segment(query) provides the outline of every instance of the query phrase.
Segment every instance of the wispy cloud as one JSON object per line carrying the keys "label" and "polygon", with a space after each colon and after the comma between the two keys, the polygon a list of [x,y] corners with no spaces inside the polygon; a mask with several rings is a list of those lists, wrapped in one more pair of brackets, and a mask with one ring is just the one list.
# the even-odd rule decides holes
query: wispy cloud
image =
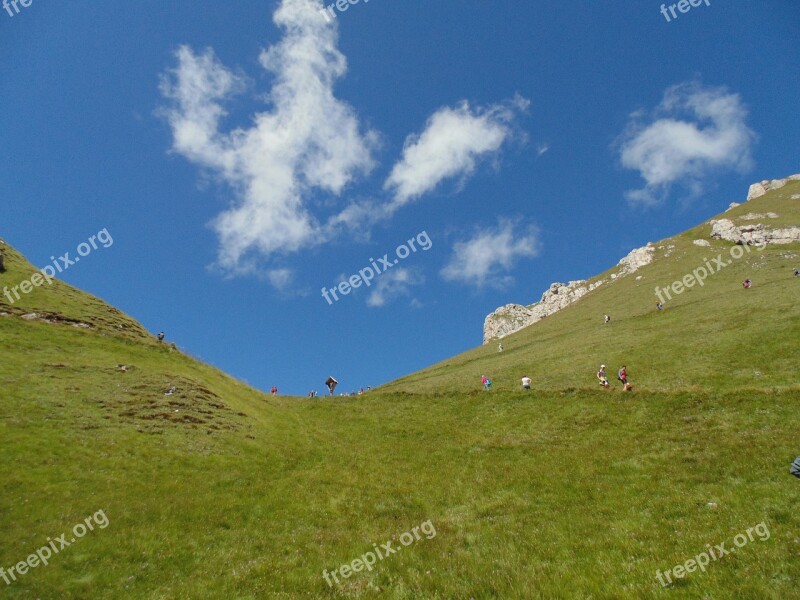
{"label": "wispy cloud", "polygon": [[536,153],[537,151],[537,157],[539,157],[546,153],[550,148],[550,145],[546,143],[542,143],[537,146]]}
{"label": "wispy cloud", "polygon": [[459,179],[463,181],[473,174],[480,159],[493,155],[514,134],[513,121],[518,113],[527,109],[529,102],[518,95],[512,101],[484,108],[472,109],[466,101],[454,108],[446,107],[439,110],[430,117],[422,134],[408,136],[406,140],[402,158],[394,167],[384,187],[393,192],[393,208],[399,207],[433,190],[442,182],[449,179]]}
{"label": "wispy cloud", "polygon": [[445,280],[459,282],[480,288],[485,286],[502,287],[511,283],[513,279],[508,273],[519,259],[534,257],[538,254],[539,245],[536,227],[516,227],[510,219],[499,219],[497,227],[479,230],[472,238],[454,244],[453,253],[447,265],[442,269],[441,274]]}
{"label": "wispy cloud", "polygon": [[285,268],[273,269],[267,272],[267,278],[274,287],[279,290],[284,290],[288,288],[293,281],[294,277],[294,273],[291,269]]}
{"label": "wispy cloud", "polygon": [[695,81],[672,86],[666,91],[662,101],[649,117],[641,111],[632,115],[626,130],[618,141],[622,165],[627,168],[638,170],[646,185],[641,189],[629,191],[626,195],[631,204],[655,205],[663,201],[675,184],[685,186],[695,196],[703,191],[703,180],[716,170],[727,168],[743,172],[752,166],[751,151],[756,135],[746,124],[747,110],[738,94],[731,93],[725,88],[704,87]]}
{"label": "wispy cloud", "polygon": [[[410,296],[410,288],[417,285],[424,283],[424,277],[411,268],[400,268],[384,274],[378,280],[367,299],[367,305],[371,307],[382,307],[399,297],[406,296]],[[414,299],[412,299],[412,306],[414,303]]]}

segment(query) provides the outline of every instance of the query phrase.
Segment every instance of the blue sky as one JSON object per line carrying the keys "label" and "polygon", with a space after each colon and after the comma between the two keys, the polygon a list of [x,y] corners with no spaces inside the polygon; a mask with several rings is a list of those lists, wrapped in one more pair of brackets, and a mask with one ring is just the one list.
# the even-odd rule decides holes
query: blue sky
{"label": "blue sky", "polygon": [[[516,2],[363,0],[328,21],[313,0],[210,2],[33,2],[0,11],[2,168],[0,235],[41,267],[106,227],[115,242],[64,273],[63,279],[110,302],[194,355],[264,390],[277,385],[282,393],[304,394],[334,374],[344,392],[383,383],[480,344],[484,316],[502,304],[535,302],[551,282],[587,278],[609,268],[632,249],[679,232],[744,199],[749,183],[799,172],[800,8],[795,0],[712,0],[666,21],[659,2]],[[329,304],[321,294],[387,255],[392,268]],[[395,248],[411,239],[431,242],[394,264]]]}

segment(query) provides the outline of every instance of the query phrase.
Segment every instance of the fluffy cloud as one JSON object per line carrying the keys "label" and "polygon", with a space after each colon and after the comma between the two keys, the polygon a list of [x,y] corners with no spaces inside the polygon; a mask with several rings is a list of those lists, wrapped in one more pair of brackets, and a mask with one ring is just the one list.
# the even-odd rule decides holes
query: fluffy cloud
{"label": "fluffy cloud", "polygon": [[[386,194],[341,205],[339,199],[352,183],[368,175],[375,165],[373,156],[378,145],[378,132],[364,130],[353,107],[334,96],[334,85],[347,71],[346,59],[337,48],[337,24],[322,17],[320,0],[282,0],[272,19],[284,32],[281,40],[260,54],[260,65],[273,77],[265,108],[252,116],[249,125],[225,131],[226,105],[233,96],[248,90],[249,81],[222,65],[211,48],[199,53],[184,45],[176,51],[177,65],[162,77],[161,92],[170,104],[162,111],[173,133],[173,150],[231,188],[233,197],[228,208],[211,222],[219,240],[217,265],[230,274],[257,273],[279,289],[292,284],[291,271],[284,269],[263,270],[264,263],[329,241],[347,229],[351,237],[368,238],[372,226],[391,217],[399,207],[429,192],[445,179],[467,179],[481,160],[495,155],[515,133],[513,123],[517,114],[527,108],[528,101],[520,97],[490,107],[472,109],[465,101],[454,108],[442,108],[430,117],[422,134],[407,138],[404,152],[385,184]],[[332,201],[320,202],[319,193],[335,197]]]}
{"label": "fluffy cloud", "polygon": [[509,219],[500,219],[496,227],[479,231],[469,240],[458,242],[454,245],[451,259],[441,272],[444,279],[473,285],[480,288],[486,285],[501,287],[514,280],[506,274],[520,258],[533,257],[537,255],[539,246],[537,233],[534,227],[528,227],[517,233],[514,225]]}
{"label": "fluffy cloud", "polygon": [[371,307],[381,307],[395,299],[402,296],[410,296],[410,287],[424,283],[424,278],[413,270],[408,268],[401,268],[382,274],[379,278],[367,300],[367,305]]}
{"label": "fluffy cloud", "polygon": [[638,170],[646,185],[643,189],[628,191],[627,196],[631,204],[654,205],[662,202],[674,184],[685,185],[695,195],[702,191],[704,178],[716,170],[726,168],[743,171],[751,166],[751,149],[756,136],[746,125],[747,111],[738,94],[729,93],[725,88],[708,88],[691,81],[669,88],[647,123],[643,113],[633,114],[626,131],[619,140],[621,162],[624,167]]}
{"label": "fluffy cloud", "polygon": [[510,125],[518,112],[527,109],[529,102],[518,96],[509,103],[473,110],[466,101],[455,108],[444,107],[430,117],[423,132],[418,135],[409,136],[405,143],[402,159],[395,165],[384,187],[394,193],[392,208],[397,208],[435,189],[442,181],[453,178],[465,179],[473,173],[479,159],[497,152],[512,135],[513,131]]}
{"label": "fluffy cloud", "polygon": [[325,21],[315,0],[284,0],[274,15],[275,23],[286,31],[282,41],[261,54],[260,65],[275,76],[269,99],[269,110],[254,115],[252,127],[221,133],[220,121],[226,114],[222,103],[246,87],[243,79],[221,65],[211,49],[199,54],[184,46],[177,51],[177,67],[162,80],[162,93],[173,102],[166,114],[174,135],[173,150],[216,174],[237,193],[233,205],[212,223],[220,239],[219,264],[228,271],[248,271],[254,266],[253,255],[269,256],[275,253],[289,253],[326,240],[328,230],[307,210],[307,199],[314,189],[339,194],[350,182],[373,167],[372,153],[377,141],[375,132],[362,132],[353,108],[333,96],[333,83],[346,72],[346,59],[336,48],[336,28]]}

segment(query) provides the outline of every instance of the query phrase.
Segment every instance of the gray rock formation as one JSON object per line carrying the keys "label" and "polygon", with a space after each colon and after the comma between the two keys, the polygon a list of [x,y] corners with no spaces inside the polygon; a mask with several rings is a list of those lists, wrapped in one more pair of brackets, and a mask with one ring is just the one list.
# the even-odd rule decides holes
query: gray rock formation
{"label": "gray rock formation", "polygon": [[537,322],[550,315],[555,313],[576,301],[584,295],[602,285],[602,280],[587,286],[585,281],[572,281],[567,284],[557,282],[552,284],[542,296],[540,301],[527,307],[519,304],[510,304],[499,308],[486,317],[484,324],[484,344],[494,339],[502,338],[512,333]]}
{"label": "gray rock formation", "polygon": [[[485,344],[492,340],[502,338],[539,321],[565,308],[605,283],[607,280],[600,280],[588,285],[585,280],[570,282],[566,284],[558,282],[552,284],[543,294],[539,302],[529,306],[510,304],[499,308],[487,316],[484,322],[484,331],[483,340]],[[611,275],[612,279],[629,275],[653,261],[655,249],[652,243],[634,250],[618,262],[619,271]]]}
{"label": "gray rock formation", "polygon": [[635,272],[642,267],[651,263],[653,259],[655,248],[652,243],[648,243],[646,246],[632,250],[627,256],[620,260],[618,264],[622,267],[618,276],[624,276]]}
{"label": "gray rock formation", "polygon": [[800,227],[794,227],[771,229],[760,223],[737,226],[729,219],[711,220],[712,229],[711,238],[723,240],[740,245],[755,245],[786,244],[800,242]]}
{"label": "gray rock formation", "polygon": [[789,181],[800,180],[800,174],[796,174],[784,179],[766,180],[751,185],[748,192],[747,201],[760,197],[766,194],[767,192],[778,189],[786,185]]}

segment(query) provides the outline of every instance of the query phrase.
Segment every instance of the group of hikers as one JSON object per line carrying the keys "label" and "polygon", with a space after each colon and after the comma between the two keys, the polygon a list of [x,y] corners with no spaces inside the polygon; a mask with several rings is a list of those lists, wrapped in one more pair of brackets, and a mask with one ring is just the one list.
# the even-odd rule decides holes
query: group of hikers
{"label": "group of hikers", "polygon": [[[339,382],[334,377],[330,376],[326,379],[324,384],[328,389],[330,396],[333,396],[336,388]],[[340,394],[340,396],[349,396],[362,395],[367,392],[371,390],[371,386],[367,386],[366,390],[364,387],[359,388],[358,392],[352,392],[348,394]],[[312,389],[307,395],[309,398],[313,398],[318,397],[317,391]]]}
{"label": "group of hikers", "polygon": [[[629,383],[627,369],[626,365],[622,365],[617,374],[617,378],[622,384],[624,391],[633,391],[633,386]],[[606,389],[610,389],[610,384],[607,377],[606,370],[606,365],[602,364],[596,375],[600,385]],[[481,384],[484,391],[491,391],[492,384],[492,380],[485,375],[481,375]],[[531,390],[532,379],[526,375],[521,378],[522,389],[527,390]]]}
{"label": "group of hikers", "polygon": [[[333,396],[336,388],[339,382],[330,375],[324,384],[328,389],[330,396]],[[350,396],[361,395],[371,390],[371,386],[367,386],[366,389],[362,387],[356,393],[355,391],[348,394],[340,394],[340,396]],[[314,398],[318,397],[318,392],[312,388],[307,394],[307,398]],[[271,395],[276,396],[280,393],[275,385],[270,390]]]}
{"label": "group of hikers", "polygon": [[[633,386],[629,383],[626,365],[622,365],[620,369],[618,370],[617,379],[622,383],[624,391],[633,391]],[[607,377],[605,369],[606,369],[606,365],[602,364],[596,375],[600,385],[606,389],[610,389],[610,384]]]}

